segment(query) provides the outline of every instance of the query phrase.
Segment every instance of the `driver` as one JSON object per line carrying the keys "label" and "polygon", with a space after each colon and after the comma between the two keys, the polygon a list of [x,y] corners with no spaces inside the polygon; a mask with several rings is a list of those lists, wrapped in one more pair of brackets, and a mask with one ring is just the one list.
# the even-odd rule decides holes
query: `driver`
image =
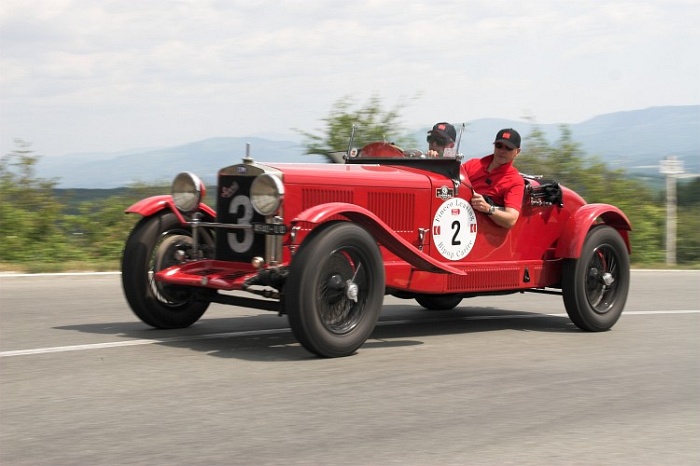
{"label": "driver", "polygon": [[440,122],[433,126],[432,130],[428,131],[427,141],[428,143],[428,150],[425,156],[429,158],[443,157],[445,149],[454,147],[456,138],[456,131],[453,125],[446,122]]}
{"label": "driver", "polygon": [[513,165],[513,161],[520,152],[521,138],[518,132],[511,128],[499,130],[494,141],[494,152],[486,157],[472,159],[462,164],[461,171],[471,183],[473,194],[471,202],[474,209],[490,216],[494,223],[505,228],[510,228],[514,226],[520,214],[524,195],[524,180],[518,171]]}

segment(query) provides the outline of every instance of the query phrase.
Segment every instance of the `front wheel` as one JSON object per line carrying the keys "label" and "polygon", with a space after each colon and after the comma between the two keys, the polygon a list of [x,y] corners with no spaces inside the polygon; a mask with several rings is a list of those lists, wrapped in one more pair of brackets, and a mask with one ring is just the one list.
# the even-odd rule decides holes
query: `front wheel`
{"label": "front wheel", "polygon": [[285,286],[284,304],[293,333],[299,342],[309,351],[323,357],[341,357],[353,354],[366,340],[374,329],[382,306],[385,287],[385,277],[382,257],[376,242],[369,233],[354,224],[343,222],[322,227],[311,233],[294,257],[290,267],[289,278]]}
{"label": "front wheel", "polygon": [[[126,299],[135,315],[145,323],[154,327],[164,329],[186,328],[196,322],[204,313],[209,306],[209,302],[196,300],[192,288],[169,285],[155,281],[154,274],[158,271],[182,262],[191,253],[193,244],[190,230],[182,225],[173,213],[167,212],[143,219],[136,224],[127,241],[122,258],[122,284]],[[211,236],[203,234],[207,241],[211,244]]]}
{"label": "front wheel", "polygon": [[613,228],[608,226],[599,226],[590,231],[584,243],[580,257],[575,260],[567,260],[563,266],[562,284],[563,298],[567,313],[574,324],[583,330],[590,331],[604,331],[609,329],[617,322],[624,308],[630,283],[630,266],[627,248],[619,233]]}

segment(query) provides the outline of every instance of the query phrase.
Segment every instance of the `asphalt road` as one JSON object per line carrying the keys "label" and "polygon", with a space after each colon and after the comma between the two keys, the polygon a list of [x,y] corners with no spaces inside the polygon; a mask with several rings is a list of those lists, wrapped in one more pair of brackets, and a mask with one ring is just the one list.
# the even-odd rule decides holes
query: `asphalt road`
{"label": "asphalt road", "polygon": [[345,465],[700,465],[700,271],[633,271],[631,295],[621,321],[608,333],[585,333],[577,330],[566,316],[560,296],[530,294],[465,299],[456,311],[425,312],[413,302],[387,297],[379,327],[354,357],[327,360],[313,357],[294,341],[284,317],[261,311],[213,305],[198,324],[186,330],[160,331],[143,326],[131,313],[122,297],[118,275],[0,277],[0,465]]}

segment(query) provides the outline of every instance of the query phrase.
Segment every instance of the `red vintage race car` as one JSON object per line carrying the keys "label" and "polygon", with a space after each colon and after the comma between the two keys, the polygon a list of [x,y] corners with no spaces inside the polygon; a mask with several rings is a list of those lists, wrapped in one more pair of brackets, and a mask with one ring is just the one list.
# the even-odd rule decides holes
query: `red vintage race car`
{"label": "red vintage race car", "polygon": [[630,222],[619,208],[605,204],[587,204],[578,194],[555,182],[525,175],[526,189],[521,215],[513,229],[503,229],[471,207],[469,180],[460,179],[460,156],[427,160],[417,151],[405,152],[390,144],[374,143],[345,155],[343,164],[309,164],[257,163],[246,154],[242,162],[219,170],[215,210],[201,202],[206,188],[193,173],[180,173],[173,181],[172,194],[143,199],[125,211],[142,215],[126,242],[122,263],[122,282],[126,298],[134,313],[149,326],[166,329],[185,328],[196,322],[212,302],[269,310],[287,315],[295,338],[308,350],[325,358],[352,355],[372,333],[382,309],[384,294],[415,300],[425,309],[446,310],[457,307],[464,298],[488,294],[528,292],[561,293],[568,316],[583,331],[605,331],[615,324],[623,311],[630,282],[629,245]]}

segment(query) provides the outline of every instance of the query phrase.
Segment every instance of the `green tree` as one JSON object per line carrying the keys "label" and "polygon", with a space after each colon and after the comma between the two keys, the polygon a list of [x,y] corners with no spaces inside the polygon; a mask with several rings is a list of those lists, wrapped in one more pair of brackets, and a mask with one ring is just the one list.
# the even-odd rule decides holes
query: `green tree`
{"label": "green tree", "polygon": [[120,258],[123,247],[130,232],[134,225],[141,217],[137,215],[127,215],[124,211],[132,204],[146,197],[167,193],[169,186],[149,186],[139,183],[129,186],[124,193],[112,196],[105,199],[85,201],[78,204],[76,213],[64,217],[63,224],[66,231],[70,233],[70,239],[74,245],[78,245],[90,260],[117,262]]}
{"label": "green tree", "polygon": [[349,97],[343,98],[334,103],[329,116],[323,119],[325,126],[320,135],[300,130],[295,130],[305,137],[304,145],[306,154],[311,155],[315,154],[325,156],[330,162],[334,161],[332,154],[347,151],[353,126],[357,129],[353,144],[357,147],[361,147],[368,143],[383,140],[401,145],[414,143],[413,139],[402,135],[406,132],[400,121],[401,112],[407,104],[401,103],[388,110],[384,110],[380,98],[374,96],[360,108],[356,108],[356,101]]}
{"label": "green tree", "polygon": [[540,128],[535,125],[531,133],[525,139],[524,148],[515,163],[520,171],[524,173],[541,175],[545,178],[555,179],[580,193],[583,186],[580,182],[580,173],[582,169],[585,155],[579,143],[573,141],[570,129],[564,125],[560,126],[560,135],[555,145],[551,145]]}
{"label": "green tree", "polygon": [[679,182],[677,188],[678,207],[696,205],[700,205],[700,177],[695,176],[691,181]]}
{"label": "green tree", "polygon": [[688,263],[700,264],[700,202],[691,206],[685,207],[678,211],[677,236],[677,261],[679,264]]}
{"label": "green tree", "polygon": [[525,137],[523,144],[524,148],[515,161],[515,164],[521,173],[532,175],[538,175],[548,179],[552,178],[555,170],[549,166],[548,161],[551,157],[549,153],[553,151],[543,132],[536,124],[532,129],[531,133]]}
{"label": "green tree", "polygon": [[690,181],[683,182],[679,182],[677,194],[678,207],[677,238],[677,263],[700,263],[700,177],[696,177]]}
{"label": "green tree", "polygon": [[56,184],[55,180],[38,178],[35,173],[37,163],[41,158],[30,149],[31,144],[22,140],[16,140],[17,148],[11,153],[0,158],[0,235],[5,243],[0,250],[0,261],[14,261],[21,262],[34,261],[55,262],[71,257],[76,252],[67,247],[64,232],[59,229],[63,206],[55,197],[52,191]]}

